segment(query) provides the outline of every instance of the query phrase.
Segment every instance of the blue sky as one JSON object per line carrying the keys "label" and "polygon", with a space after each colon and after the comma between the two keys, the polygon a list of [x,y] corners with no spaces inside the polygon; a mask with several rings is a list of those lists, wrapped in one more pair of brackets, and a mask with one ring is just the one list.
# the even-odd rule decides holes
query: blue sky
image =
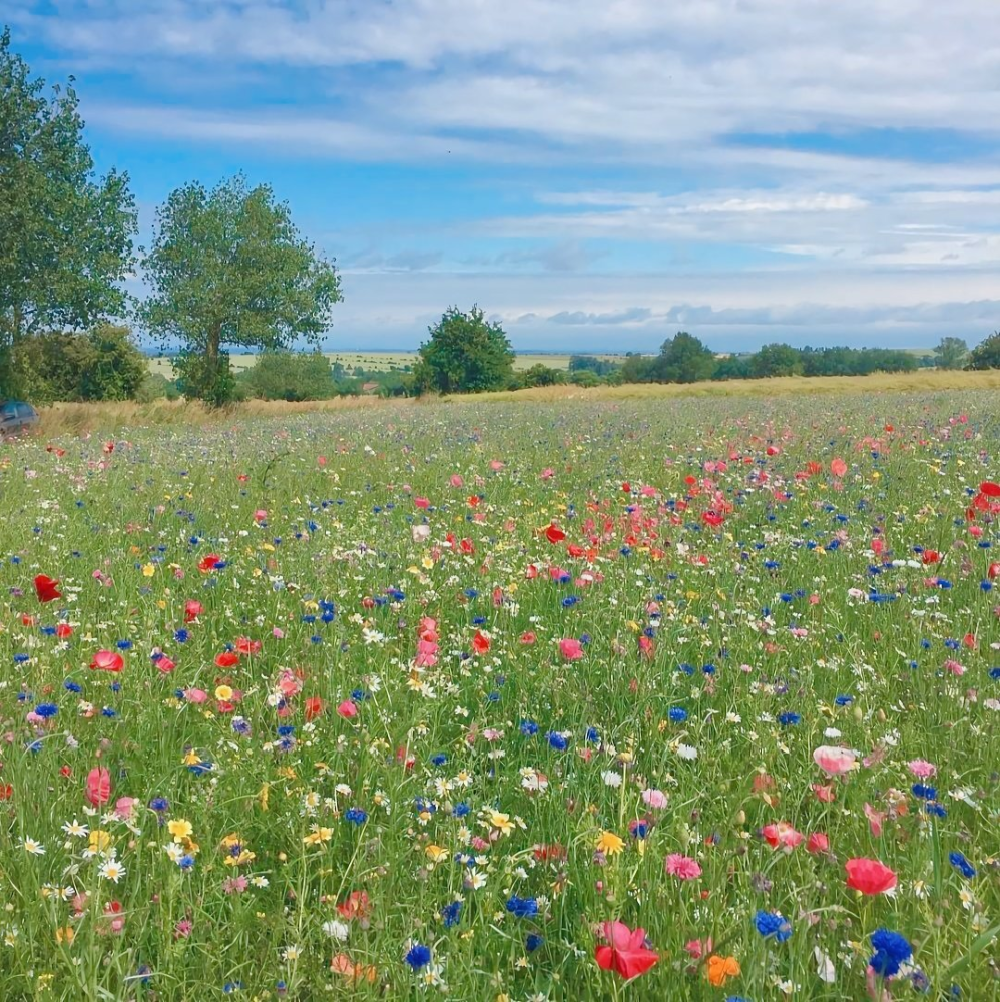
{"label": "blue sky", "polygon": [[1000,51],[1000,5],[990,0],[836,0],[251,0],[6,0],[0,19],[11,24],[14,48],[51,82],[74,74],[96,162],[128,170],[141,208],[144,241],[156,207],[174,186],[195,178],[209,185],[239,169],[290,201],[298,226],[341,266],[345,298],[325,344],[335,349],[416,347],[446,307],[477,304],[504,324],[518,350],[651,350],[678,329],[690,330],[718,350],[751,350],[764,343],[930,346],[946,334],[976,342],[1000,326]]}

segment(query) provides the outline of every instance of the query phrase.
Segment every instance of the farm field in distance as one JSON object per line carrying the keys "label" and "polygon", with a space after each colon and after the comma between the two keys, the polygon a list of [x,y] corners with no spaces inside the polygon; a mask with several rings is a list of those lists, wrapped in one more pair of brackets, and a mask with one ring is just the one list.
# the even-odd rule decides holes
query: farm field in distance
{"label": "farm field in distance", "polygon": [[[345,352],[324,352],[332,365],[338,362],[350,371],[359,366],[368,372],[387,371],[392,367],[401,368],[416,363],[418,352],[385,352],[381,351],[359,352]],[[514,364],[515,370],[523,370],[537,364],[558,369],[567,369],[571,355],[567,353],[517,353]],[[173,379],[173,368],[169,358],[150,356],[150,371]],[[240,371],[253,367],[256,363],[256,356],[251,354],[234,354],[230,356],[230,367],[235,371]],[[601,353],[580,352],[607,361],[624,361],[624,355]]]}
{"label": "farm field in distance", "polygon": [[1000,920],[1000,782],[991,752],[1000,722],[1000,634],[995,583],[1000,577],[1000,389],[873,392],[854,380],[841,393],[472,400],[233,413],[200,423],[129,427],[114,435],[54,433],[0,442],[0,663],[4,664],[0,853],[0,998],[201,1000],[215,997],[512,1000],[864,998],[992,997]]}

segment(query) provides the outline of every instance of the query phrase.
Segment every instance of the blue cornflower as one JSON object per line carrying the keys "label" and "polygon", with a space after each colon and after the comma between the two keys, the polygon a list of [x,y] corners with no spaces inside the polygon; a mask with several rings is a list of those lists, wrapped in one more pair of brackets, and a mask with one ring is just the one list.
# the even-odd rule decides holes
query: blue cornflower
{"label": "blue cornflower", "polygon": [[414,943],[407,952],[404,957],[405,962],[414,970],[418,970],[430,963],[432,954],[430,948],[418,943]]}
{"label": "blue cornflower", "polygon": [[356,825],[363,825],[367,820],[368,816],[366,812],[359,808],[350,808],[344,815],[345,820]]}
{"label": "blue cornflower", "polygon": [[596,744],[600,743],[600,735],[598,730],[594,727],[589,727],[586,732],[586,738],[587,742]]}
{"label": "blue cornflower", "polygon": [[460,917],[463,904],[461,901],[453,901],[441,909],[441,917],[444,925],[448,928],[452,927],[460,922]]}
{"label": "blue cornflower", "polygon": [[872,934],[871,940],[875,951],[869,962],[875,973],[885,978],[893,976],[899,972],[900,966],[912,957],[912,947],[904,937],[897,933],[881,928]]}
{"label": "blue cornflower", "polygon": [[681,707],[671,707],[668,712],[668,716],[671,722],[678,723],[684,722],[688,717],[687,711]]}
{"label": "blue cornflower", "polygon": [[508,900],[506,904],[507,911],[519,918],[532,918],[538,915],[538,907],[535,898],[521,898],[516,895],[512,895]]}
{"label": "blue cornflower", "polygon": [[539,727],[535,722],[528,720],[520,722],[519,729],[523,736],[532,736],[538,733]]}
{"label": "blue cornflower", "polygon": [[845,706],[849,705],[854,701],[854,697],[850,695],[838,695],[835,700],[835,704],[838,706]]}
{"label": "blue cornflower", "polygon": [[933,801],[927,803],[925,807],[926,813],[939,818],[943,818],[947,817],[947,810],[939,803]]}
{"label": "blue cornflower", "polygon": [[911,791],[914,797],[927,801],[933,801],[937,800],[937,791],[935,787],[930,786],[920,783],[916,783],[911,787]]}
{"label": "blue cornflower", "polygon": [[755,924],[758,931],[765,938],[773,936],[777,942],[782,943],[788,940],[792,934],[792,926],[784,917],[779,914],[761,910],[756,913]]}
{"label": "blue cornflower", "polygon": [[531,953],[536,951],[544,944],[544,937],[536,933],[530,933],[526,938],[526,952]]}
{"label": "blue cornflower", "polygon": [[455,817],[460,819],[468,816],[471,810],[470,806],[464,802],[460,802],[453,807],[453,814]]}
{"label": "blue cornflower", "polygon": [[35,714],[44,718],[50,718],[56,715],[58,711],[58,708],[56,704],[48,703],[38,704],[34,709]]}
{"label": "blue cornflower", "polygon": [[195,858],[189,854],[186,854],[177,862],[181,870],[186,872],[192,870],[195,864]]}
{"label": "blue cornflower", "polygon": [[969,863],[964,854],[958,851],[954,851],[949,854],[949,861],[965,878],[970,879],[976,876],[976,869]]}
{"label": "blue cornflower", "polygon": [[167,813],[170,809],[170,803],[165,797],[154,797],[149,803],[150,809],[157,813]]}
{"label": "blue cornflower", "polygon": [[801,715],[792,711],[787,711],[780,714],[778,718],[779,723],[785,726],[790,726],[797,725],[801,720]]}
{"label": "blue cornflower", "polygon": [[546,735],[549,745],[556,750],[563,751],[568,747],[568,740],[561,734],[554,731],[550,731]]}
{"label": "blue cornflower", "polygon": [[441,753],[434,755],[431,759],[431,763],[435,766],[442,766],[446,764],[448,760],[447,755]]}
{"label": "blue cornflower", "polygon": [[1000,667],[993,667],[989,669],[988,675],[992,679],[1000,679]]}
{"label": "blue cornflower", "polygon": [[64,683],[64,687],[67,691],[75,693],[79,693],[82,691],[82,687],[77,683],[71,680],[66,680]]}

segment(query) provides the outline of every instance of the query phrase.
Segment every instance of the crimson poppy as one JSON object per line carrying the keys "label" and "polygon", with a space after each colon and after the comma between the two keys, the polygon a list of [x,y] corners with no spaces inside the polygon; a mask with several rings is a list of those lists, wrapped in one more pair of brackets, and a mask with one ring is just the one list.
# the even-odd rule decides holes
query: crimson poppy
{"label": "crimson poppy", "polygon": [[897,874],[878,860],[863,858],[848,859],[844,866],[848,874],[847,885],[853,889],[857,890],[866,895],[875,895],[887,892],[897,885]]}
{"label": "crimson poppy", "polygon": [[645,946],[646,938],[645,930],[641,928],[629,929],[623,922],[604,922],[602,929],[604,936],[610,943],[598,945],[595,950],[595,959],[599,967],[604,970],[613,970],[627,980],[637,977],[647,971],[658,962],[659,956]]}
{"label": "crimson poppy", "polygon": [[34,586],[39,602],[46,603],[61,597],[61,593],[58,589],[59,581],[51,578],[43,574],[39,574],[34,579]]}
{"label": "crimson poppy", "polygon": [[199,561],[198,568],[202,573],[208,573],[215,569],[217,564],[221,563],[221,557],[216,554],[208,554]]}

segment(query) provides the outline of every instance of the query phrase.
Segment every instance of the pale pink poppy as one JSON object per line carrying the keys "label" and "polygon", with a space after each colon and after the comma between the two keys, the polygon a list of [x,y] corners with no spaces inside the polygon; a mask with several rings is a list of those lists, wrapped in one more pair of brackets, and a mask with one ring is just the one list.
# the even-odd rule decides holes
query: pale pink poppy
{"label": "pale pink poppy", "polygon": [[196,704],[200,704],[205,702],[207,698],[207,692],[198,688],[191,688],[184,690],[184,698],[189,702]]}
{"label": "pale pink poppy", "polygon": [[922,779],[930,778],[935,776],[937,771],[936,766],[924,760],[917,760],[909,761],[908,768],[915,777]]}
{"label": "pale pink poppy", "polygon": [[648,806],[654,809],[664,809],[667,805],[668,799],[665,793],[657,789],[648,789],[642,792],[642,800]]}
{"label": "pale pink poppy", "polygon": [[813,755],[814,761],[828,776],[835,776],[842,775],[848,772],[855,766],[856,756],[852,750],[837,746],[829,746],[825,745],[817,748]]}
{"label": "pale pink poppy", "polygon": [[763,836],[770,846],[775,849],[780,848],[787,852],[791,852],[804,841],[804,836],[791,825],[785,822],[764,826],[761,831]]}

